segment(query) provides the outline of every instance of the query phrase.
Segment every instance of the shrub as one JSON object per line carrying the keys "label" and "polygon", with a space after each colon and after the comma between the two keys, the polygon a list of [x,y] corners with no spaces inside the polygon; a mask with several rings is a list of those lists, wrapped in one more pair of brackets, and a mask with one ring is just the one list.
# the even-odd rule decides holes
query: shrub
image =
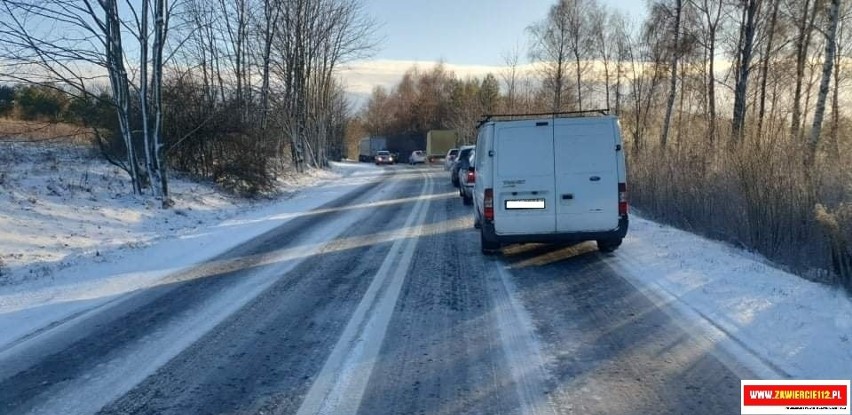
{"label": "shrub", "polygon": [[7,116],[11,113],[14,108],[15,94],[15,90],[13,87],[5,85],[0,85],[0,116]]}
{"label": "shrub", "polygon": [[28,85],[19,88],[15,98],[17,106],[23,119],[28,120],[47,119],[56,121],[60,120],[68,105],[69,98],[65,93],[53,87],[45,85]]}

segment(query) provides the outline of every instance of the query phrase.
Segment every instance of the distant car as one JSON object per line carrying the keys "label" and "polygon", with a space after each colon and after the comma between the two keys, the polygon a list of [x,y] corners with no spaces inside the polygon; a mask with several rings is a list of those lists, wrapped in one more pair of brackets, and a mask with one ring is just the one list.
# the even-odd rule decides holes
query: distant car
{"label": "distant car", "polygon": [[459,186],[459,194],[462,199],[464,205],[473,205],[473,191],[476,179],[475,164],[475,156],[476,152],[474,148],[470,153],[468,158],[459,160],[458,178]]}
{"label": "distant car", "polygon": [[409,158],[409,163],[410,165],[421,164],[425,164],[426,160],[426,156],[425,152],[420,150],[417,150],[412,152]]}
{"label": "distant car", "polygon": [[459,162],[468,158],[470,154],[470,152],[474,150],[476,146],[471,145],[467,146],[464,146],[460,148],[458,156],[456,160],[453,164],[450,170],[450,176],[453,186],[459,187],[458,175],[459,169]]}
{"label": "distant car", "polygon": [[445,158],[444,165],[444,170],[448,170],[453,167],[452,166],[458,156],[459,150],[458,148],[454,148],[450,150],[449,150]]}
{"label": "distant car", "polygon": [[394,164],[395,160],[391,153],[387,151],[379,151],[375,157],[375,165],[388,164]]}

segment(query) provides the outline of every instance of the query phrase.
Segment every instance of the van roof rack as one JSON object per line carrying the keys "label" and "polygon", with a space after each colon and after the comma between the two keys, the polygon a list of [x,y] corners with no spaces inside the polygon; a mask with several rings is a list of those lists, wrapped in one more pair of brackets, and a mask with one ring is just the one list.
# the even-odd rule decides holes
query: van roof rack
{"label": "van roof rack", "polygon": [[567,118],[591,116],[605,116],[610,115],[610,111],[607,107],[606,109],[598,109],[578,111],[558,112],[534,113],[504,114],[485,114],[478,123],[476,128],[480,127],[486,123],[492,121],[511,121],[546,117],[559,118]]}

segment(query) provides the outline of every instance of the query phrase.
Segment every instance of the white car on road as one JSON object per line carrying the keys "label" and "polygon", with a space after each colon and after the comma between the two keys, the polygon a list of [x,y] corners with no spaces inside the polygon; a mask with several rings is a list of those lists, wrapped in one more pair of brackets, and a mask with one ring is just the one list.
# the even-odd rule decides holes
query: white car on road
{"label": "white car on road", "polygon": [[445,158],[444,163],[444,170],[448,170],[453,167],[452,166],[458,156],[459,150],[458,148],[454,148],[449,150]]}
{"label": "white car on road", "polygon": [[409,163],[410,165],[421,164],[425,164],[426,160],[426,155],[424,151],[421,150],[417,150],[412,152],[409,158]]}

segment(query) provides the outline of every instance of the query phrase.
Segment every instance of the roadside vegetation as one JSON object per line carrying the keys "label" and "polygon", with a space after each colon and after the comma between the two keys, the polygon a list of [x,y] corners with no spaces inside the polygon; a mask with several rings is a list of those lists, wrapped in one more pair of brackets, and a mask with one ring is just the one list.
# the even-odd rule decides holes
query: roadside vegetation
{"label": "roadside vegetation", "polygon": [[200,0],[120,2],[116,0],[92,2],[1,0],[0,13],[0,117],[33,122],[20,131],[5,131],[2,139],[17,140],[40,123],[63,123],[84,127],[102,156],[127,173],[134,193],[150,195],[169,207],[168,170],[173,169],[211,180],[238,193],[252,195],[270,191],[277,175],[284,171],[304,172],[306,168],[321,167],[343,156],[343,133],[350,109],[334,70],[345,61],[365,56],[371,50],[373,23],[364,14],[359,0],[263,0],[205,1]]}

